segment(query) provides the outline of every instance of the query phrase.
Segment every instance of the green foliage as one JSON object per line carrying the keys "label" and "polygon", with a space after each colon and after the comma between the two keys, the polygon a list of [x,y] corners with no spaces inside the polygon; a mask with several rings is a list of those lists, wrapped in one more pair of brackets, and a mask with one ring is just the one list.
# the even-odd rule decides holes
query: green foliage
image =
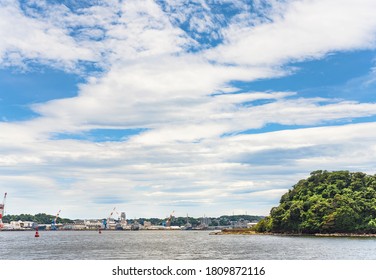
{"label": "green foliage", "polygon": [[[26,214],[14,215],[5,215],[3,218],[3,222],[8,223],[11,221],[30,221],[35,222],[39,224],[50,224],[55,219],[55,215],[48,215],[44,213],[40,213],[35,215]],[[258,221],[262,219],[262,216],[242,215],[235,215],[231,216],[221,216],[217,218],[209,218],[212,226],[229,226],[236,222],[241,221]],[[187,220],[193,227],[195,227],[201,224],[202,218],[186,217],[173,217],[171,223],[172,226],[183,226],[187,224]],[[136,221],[142,224],[146,221],[150,222],[154,225],[162,225],[166,222],[167,218],[163,219],[157,218],[141,218],[137,219],[128,219],[128,222],[131,224]],[[57,223],[73,223],[74,221],[69,219],[65,219],[58,217],[57,219]]]}
{"label": "green foliage", "polygon": [[[258,221],[263,218],[259,216],[247,215],[236,215],[228,216],[224,215],[216,218],[212,217],[209,217],[212,226],[230,226],[234,223],[240,221]],[[140,218],[142,219],[137,219],[142,225],[144,221],[150,221],[154,225],[162,225],[168,219],[150,218]],[[182,226],[186,225],[187,221],[187,217],[173,217],[171,224],[173,226]],[[197,218],[189,217],[188,222],[194,227],[200,225],[202,218]],[[130,223],[133,223],[133,220],[129,220]]]}
{"label": "green foliage", "polygon": [[309,178],[300,181],[281,197],[280,205],[271,209],[270,215],[259,222],[255,228],[258,232],[297,233],[376,233],[376,175],[371,176],[360,172],[338,171],[331,172],[319,170],[311,173]]}
{"label": "green foliage", "polygon": [[[55,219],[55,215],[48,215],[44,213],[38,213],[40,214],[33,215],[29,214],[11,215],[5,215],[3,218],[3,222],[8,223],[11,221],[30,221],[35,222],[39,224],[51,224],[51,222]],[[73,221],[69,219],[66,219],[58,217],[57,219],[57,223],[73,223]]]}

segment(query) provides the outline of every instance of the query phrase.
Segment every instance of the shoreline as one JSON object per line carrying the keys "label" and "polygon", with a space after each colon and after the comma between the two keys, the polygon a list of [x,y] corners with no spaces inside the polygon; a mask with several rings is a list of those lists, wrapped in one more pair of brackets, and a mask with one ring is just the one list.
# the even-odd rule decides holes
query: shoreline
{"label": "shoreline", "polygon": [[[275,236],[310,237],[343,237],[350,238],[348,237],[361,238],[376,238],[376,234],[366,233],[321,233],[309,234],[287,233],[260,232],[248,229],[227,229],[218,231],[204,230],[193,230],[196,231],[205,231],[209,232],[209,235],[270,235]],[[176,231],[169,229],[161,229],[155,230],[147,229],[133,230],[129,229],[117,230],[106,230],[102,229],[102,232],[127,231]],[[58,230],[38,230],[43,232],[46,231],[53,231],[51,232],[61,231],[65,232],[70,231],[90,231],[94,232],[99,230],[95,229],[60,229]],[[0,232],[16,232],[35,231],[35,229],[1,229]],[[185,231],[184,229],[180,231]]]}
{"label": "shoreline", "polygon": [[287,233],[282,233],[264,232],[264,233],[251,230],[233,229],[228,229],[230,230],[225,230],[209,233],[212,235],[264,235],[285,236],[292,236],[303,237],[305,236],[310,237],[314,236],[315,237],[371,237],[376,238],[376,234],[366,233],[321,233],[309,234]]}

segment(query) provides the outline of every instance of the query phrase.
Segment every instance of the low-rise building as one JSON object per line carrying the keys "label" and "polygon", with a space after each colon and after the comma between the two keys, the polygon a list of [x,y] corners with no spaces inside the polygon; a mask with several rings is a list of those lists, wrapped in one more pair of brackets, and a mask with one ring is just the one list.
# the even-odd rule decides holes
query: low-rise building
{"label": "low-rise building", "polygon": [[35,228],[36,224],[35,222],[29,221],[23,221],[19,220],[21,221],[11,221],[10,224],[10,228],[17,229],[30,229]]}
{"label": "low-rise building", "polygon": [[145,228],[148,228],[152,226],[152,223],[149,221],[144,221],[144,224],[143,224]]}
{"label": "low-rise building", "polygon": [[86,220],[84,223],[84,224],[87,230],[88,229],[96,229],[103,228],[103,223],[99,220]]}

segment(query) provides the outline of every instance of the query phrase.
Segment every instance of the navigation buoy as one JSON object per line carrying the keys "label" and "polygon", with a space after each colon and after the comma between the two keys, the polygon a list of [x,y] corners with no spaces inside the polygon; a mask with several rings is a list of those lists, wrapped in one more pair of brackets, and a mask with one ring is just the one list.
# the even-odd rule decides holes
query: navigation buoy
{"label": "navigation buoy", "polygon": [[35,237],[39,237],[38,227],[37,229],[36,227]]}

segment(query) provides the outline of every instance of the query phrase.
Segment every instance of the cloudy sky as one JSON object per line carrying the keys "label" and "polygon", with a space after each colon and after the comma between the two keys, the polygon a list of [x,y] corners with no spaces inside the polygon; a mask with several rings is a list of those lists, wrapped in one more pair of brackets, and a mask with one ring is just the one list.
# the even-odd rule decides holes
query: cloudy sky
{"label": "cloudy sky", "polygon": [[376,159],[376,0],[82,0],[0,0],[0,197],[8,193],[6,214],[41,213],[55,214],[61,208],[61,217],[78,218],[100,218],[108,216],[113,208],[127,213],[127,217],[166,217],[174,210],[176,216],[215,216],[237,214],[267,215],[271,207],[278,205],[281,195],[314,170],[347,170],[375,174]]}

